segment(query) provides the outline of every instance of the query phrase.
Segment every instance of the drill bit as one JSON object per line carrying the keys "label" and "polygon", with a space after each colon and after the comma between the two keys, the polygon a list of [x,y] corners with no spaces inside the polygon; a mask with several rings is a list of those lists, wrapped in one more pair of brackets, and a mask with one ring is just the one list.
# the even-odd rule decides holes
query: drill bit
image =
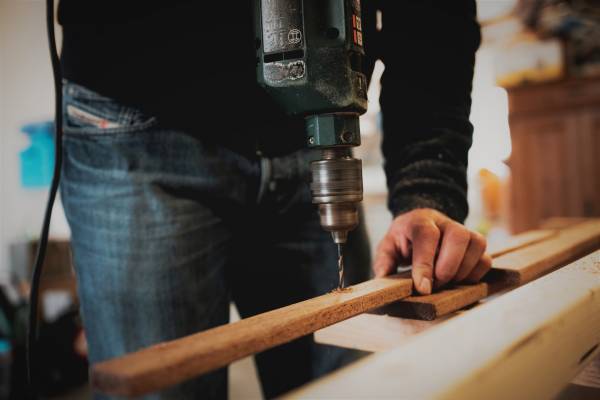
{"label": "drill bit", "polygon": [[338,290],[342,290],[344,287],[344,261],[343,250],[343,246],[342,242],[337,244],[338,252],[338,265],[339,277]]}

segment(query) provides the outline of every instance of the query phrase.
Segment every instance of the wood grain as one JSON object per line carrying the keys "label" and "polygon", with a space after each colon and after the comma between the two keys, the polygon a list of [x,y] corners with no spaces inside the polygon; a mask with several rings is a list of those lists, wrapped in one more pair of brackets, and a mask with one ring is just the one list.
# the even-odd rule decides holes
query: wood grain
{"label": "wood grain", "polygon": [[571,261],[599,248],[600,248],[600,219],[594,219],[587,222],[574,225],[559,232],[556,237],[522,249],[517,252],[509,253],[494,260],[494,268],[497,273],[497,280],[512,286],[519,286],[529,282],[562,266]]}
{"label": "wood grain", "polygon": [[339,292],[333,292],[298,303],[172,341],[163,343],[117,358],[92,365],[91,373],[91,383],[96,390],[113,395],[136,396],[160,390],[196,376],[215,370],[244,357],[290,341],[313,332],[319,329],[407,296],[412,292],[412,280],[397,276],[383,278],[371,280],[348,288]]}
{"label": "wood grain", "polygon": [[375,312],[381,313],[397,317],[422,320],[431,321],[473,304],[482,299],[488,296],[491,292],[487,283],[482,282],[474,285],[464,285],[452,286],[438,292],[435,292],[430,295],[418,295],[406,297],[400,301],[382,307]]}
{"label": "wood grain", "polygon": [[540,225],[540,230],[549,230],[564,229],[589,220],[589,218],[581,217],[554,217],[544,220]]}
{"label": "wood grain", "polygon": [[551,399],[600,352],[600,250],[564,268],[438,325],[391,350],[373,355],[289,394],[286,398],[326,399],[330,398],[411,399]]}
{"label": "wood grain", "polygon": [[369,352],[376,352],[385,351],[398,346],[412,337],[433,327],[451,318],[454,314],[431,321],[398,318],[383,314],[365,313],[316,331],[314,335],[314,342]]}
{"label": "wood grain", "polygon": [[548,239],[558,234],[558,229],[540,229],[538,230],[533,230],[525,232],[509,237],[502,241],[497,243],[491,243],[488,247],[487,252],[491,257],[495,258],[522,248]]}
{"label": "wood grain", "polygon": [[600,247],[600,219],[591,219],[586,222],[580,223],[559,231],[543,240],[507,253],[495,258],[493,262],[493,268],[483,282],[473,285],[459,285],[425,296],[410,296],[400,301],[386,306],[381,312],[398,317],[428,320],[432,320],[472,304],[492,294],[508,288],[522,285]]}

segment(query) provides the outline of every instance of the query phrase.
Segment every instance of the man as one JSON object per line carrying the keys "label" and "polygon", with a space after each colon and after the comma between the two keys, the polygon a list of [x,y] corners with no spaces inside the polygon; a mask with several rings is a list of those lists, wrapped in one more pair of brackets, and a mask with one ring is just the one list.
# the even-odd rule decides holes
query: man
{"label": "man", "polygon": [[[243,318],[324,293],[337,285],[336,250],[328,234],[321,229],[309,192],[309,161],[316,156],[305,148],[304,120],[286,116],[256,83],[252,1],[226,2],[174,1],[165,3],[61,0],[59,16],[64,32],[62,60],[65,79],[65,156],[61,194],[72,232],[72,243],[91,362],[95,362],[229,322],[229,301],[234,300]],[[486,240],[459,224],[466,216],[466,163],[473,129],[468,120],[474,55],[480,41],[473,0],[404,2],[371,0],[363,3],[368,75],[377,57],[386,64],[381,101],[385,133],[383,145],[389,188],[389,208],[396,216],[377,253],[372,267],[377,277],[392,273],[401,260],[412,260],[415,289],[423,295],[451,281],[477,282],[490,268],[490,258],[484,254]],[[316,344],[308,337],[257,355],[256,360],[264,394],[271,398],[336,368],[354,357],[350,352]],[[159,398],[226,398],[226,370],[222,370],[155,395]],[[347,283],[353,283],[370,278],[368,246],[363,226],[351,235],[348,246]],[[383,17],[383,30],[376,27],[377,9]]]}

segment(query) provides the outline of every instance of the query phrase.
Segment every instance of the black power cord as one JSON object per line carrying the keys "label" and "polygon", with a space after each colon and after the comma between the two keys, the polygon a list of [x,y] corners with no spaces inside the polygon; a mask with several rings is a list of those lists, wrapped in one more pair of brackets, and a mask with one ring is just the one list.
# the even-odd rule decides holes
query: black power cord
{"label": "black power cord", "polygon": [[45,257],[52,211],[59,185],[62,159],[62,77],[59,57],[56,43],[54,25],[54,0],[46,0],[46,24],[49,48],[54,80],[55,100],[55,161],[53,175],[46,206],[31,282],[27,346],[26,350],[27,356],[27,371],[30,390],[33,397],[37,397],[38,390],[37,383],[38,371],[35,357],[36,353],[35,348],[37,340],[40,278],[42,273],[42,267]]}

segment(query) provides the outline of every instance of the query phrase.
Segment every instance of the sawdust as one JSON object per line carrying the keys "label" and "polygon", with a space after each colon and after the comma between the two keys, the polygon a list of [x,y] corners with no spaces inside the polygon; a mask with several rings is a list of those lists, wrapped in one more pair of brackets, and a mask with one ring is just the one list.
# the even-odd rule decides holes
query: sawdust
{"label": "sawdust", "polygon": [[350,287],[347,287],[343,288],[337,288],[333,289],[330,293],[342,293],[351,292],[353,289]]}

